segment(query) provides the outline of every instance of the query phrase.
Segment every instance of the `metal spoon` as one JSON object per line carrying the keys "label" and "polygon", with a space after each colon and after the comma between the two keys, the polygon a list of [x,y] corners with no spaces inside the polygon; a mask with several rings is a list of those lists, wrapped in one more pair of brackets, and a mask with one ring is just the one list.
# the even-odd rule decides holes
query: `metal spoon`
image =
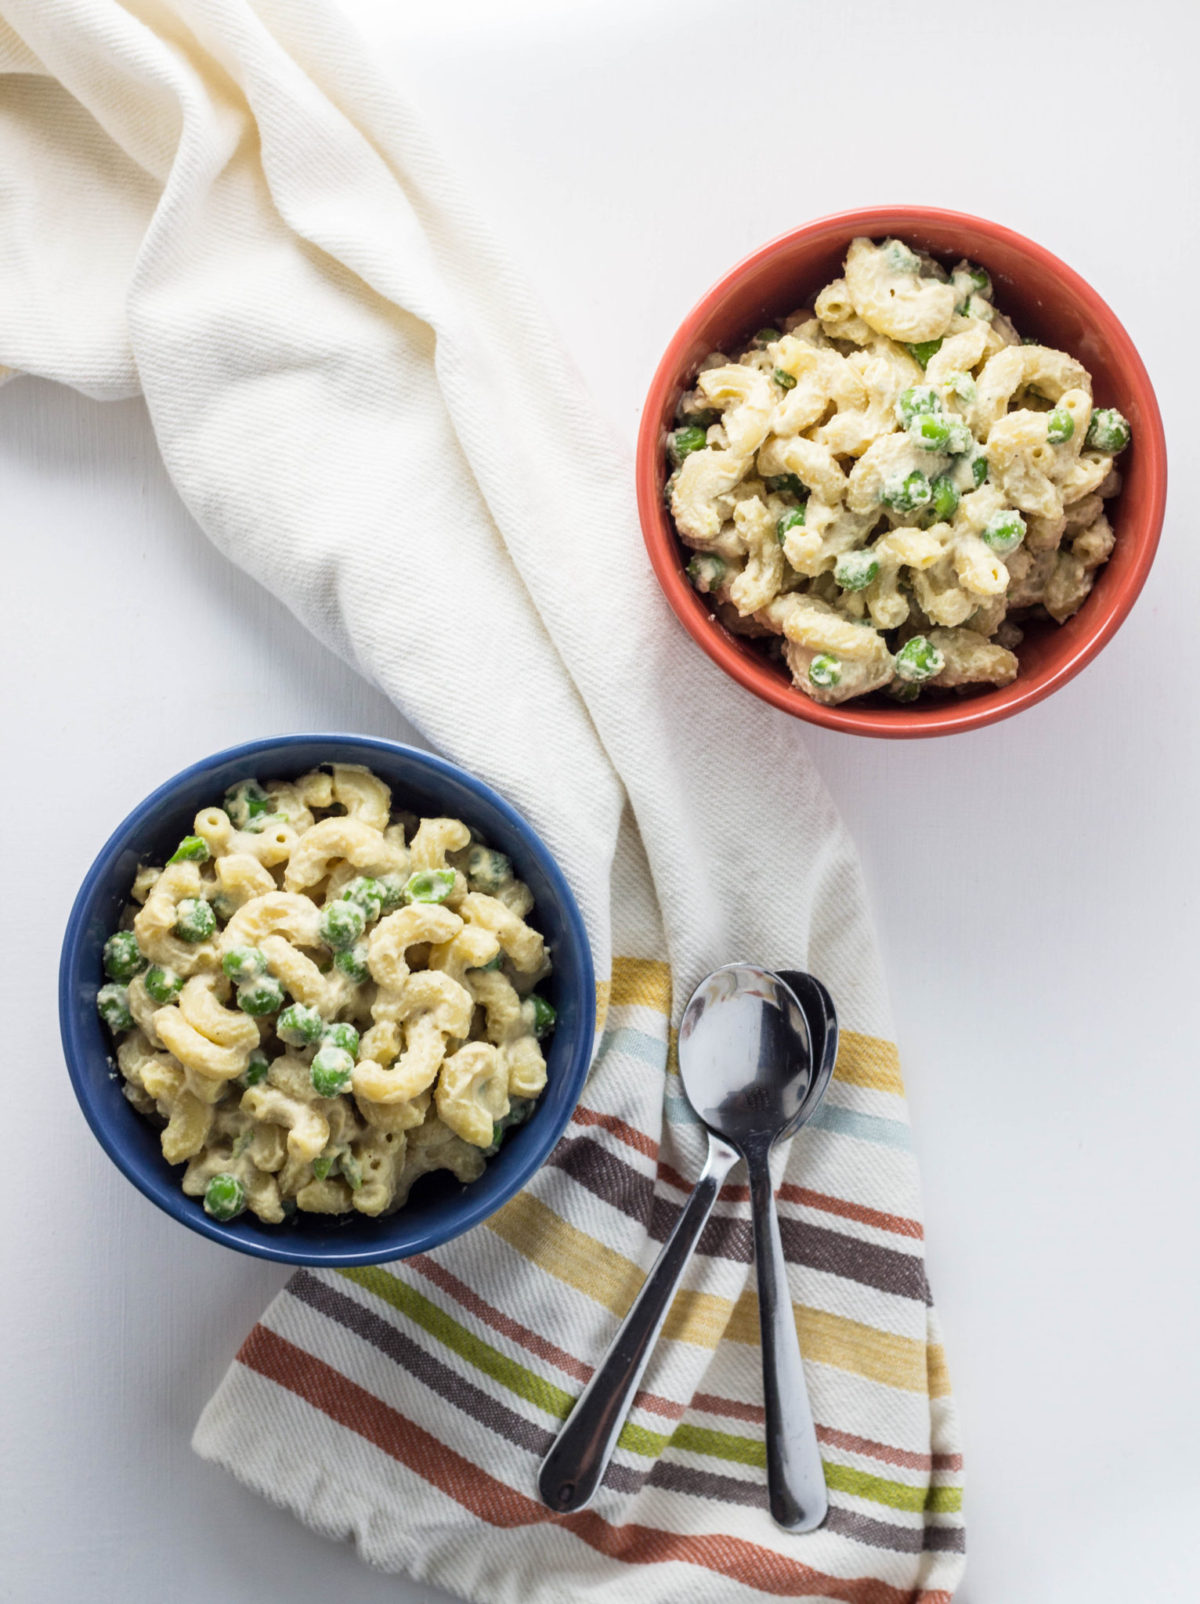
{"label": "metal spoon", "polygon": [[790,988],[804,1011],[809,1026],[811,1051],[815,1070],[798,1119],[784,1135],[791,1136],[815,1114],[825,1094],[835,1066],[839,1042],[837,1017],[832,998],[823,983],[805,971],[779,970],[777,974]]}
{"label": "metal spoon", "polygon": [[664,1246],[622,1322],[603,1360],[584,1389],[539,1470],[539,1495],[550,1508],[563,1514],[586,1507],[600,1485],[684,1270],[707,1221],[725,1179],[738,1158],[736,1150],[709,1129],[707,1157],[700,1176]]}
{"label": "metal spoon", "polygon": [[796,1339],[766,1158],[774,1141],[796,1129],[817,1106],[836,1056],[836,1025],[831,1001],[821,984],[795,972],[814,1009],[815,1063],[805,1013],[789,986],[772,973],[749,965],[731,965],[714,972],[697,988],[686,1009],[680,1033],[680,1068],[685,1094],[708,1128],[708,1154],[702,1175],[603,1361],[581,1396],[540,1469],[538,1484],[543,1501],[561,1513],[585,1507],[599,1486],[681,1276],[729,1170],[741,1152],[750,1166],[759,1266],[767,1420],[769,1494],[773,1517],[792,1532],[819,1526],[826,1512],[825,1487]]}
{"label": "metal spoon", "polygon": [[[821,1525],[827,1514],[827,1494],[795,1326],[769,1167],[769,1153],[777,1141],[792,1134],[815,1108],[806,1095],[816,1087],[807,1017],[791,989],[778,977],[742,964],[710,974],[690,1000],[680,1030],[680,1073],[687,1059],[687,1092],[700,1117],[740,1152],[748,1167],[756,1259],[763,1363],[769,1505],[774,1521],[791,1532],[806,1532]],[[829,1032],[824,1031],[821,1050],[827,1054]]]}
{"label": "metal spoon", "polygon": [[[827,1491],[791,1306],[768,1159],[772,1139],[755,1159],[746,1153],[750,1177],[763,1356],[769,1501],[773,1519],[787,1530],[800,1534],[823,1525],[828,1509]],[[798,1113],[774,1140],[789,1139],[817,1112],[833,1073],[840,1041],[835,1007],[827,988],[813,976],[801,971],[778,971],[802,1006],[809,1028],[814,1069]],[[770,1285],[776,1288],[773,1308],[768,1309]],[[756,1172],[761,1183],[756,1194]]]}

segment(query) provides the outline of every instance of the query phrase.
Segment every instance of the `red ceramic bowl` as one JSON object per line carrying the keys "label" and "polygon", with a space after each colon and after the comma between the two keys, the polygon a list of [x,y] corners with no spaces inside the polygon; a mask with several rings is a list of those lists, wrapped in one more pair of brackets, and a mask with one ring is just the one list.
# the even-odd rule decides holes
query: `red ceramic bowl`
{"label": "red ceramic bowl", "polygon": [[[737,265],[708,292],[684,320],[658,366],[645,403],[637,448],[637,493],[644,537],[655,572],[677,617],[710,657],[747,689],[786,712],[829,728],[878,737],[919,737],[964,731],[1003,719],[1041,700],[1081,670],[1110,640],[1132,607],[1152,563],[1163,521],[1167,479],[1165,439],[1153,387],[1129,336],[1111,309],[1085,281],[1044,248],[996,223],[962,214],[921,206],[891,206],[845,212],[811,222],[769,243]],[[683,572],[689,554],[679,541],[661,495],[667,471],[665,443],[681,393],[689,387],[700,361],[713,350],[734,350],[758,328],[810,303],[821,287],[840,274],[848,243],[858,234],[878,238],[893,234],[944,259],[970,258],[987,268],[996,286],[996,302],[1022,332],[1078,357],[1092,374],[1098,404],[1117,407],[1131,422],[1134,440],[1119,462],[1124,488],[1107,509],[1117,536],[1115,549],[1080,611],[1064,625],[1032,625],[1019,649],[1020,673],[1011,686],[905,706],[870,698],[833,707],[818,704],[794,687],[784,666],[768,658],[754,641],[733,635],[716,621]]]}

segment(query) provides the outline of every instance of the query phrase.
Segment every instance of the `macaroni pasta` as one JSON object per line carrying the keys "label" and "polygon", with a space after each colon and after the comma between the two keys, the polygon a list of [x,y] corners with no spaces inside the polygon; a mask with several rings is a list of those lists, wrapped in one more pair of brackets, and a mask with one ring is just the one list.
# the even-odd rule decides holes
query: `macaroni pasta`
{"label": "macaroni pasta", "polygon": [[1062,623],[1081,607],[1116,538],[1102,507],[1121,487],[1113,458],[1129,444],[1130,426],[1117,410],[1093,406],[1091,377],[1076,358],[1021,338],[995,303],[987,271],[964,260],[952,270],[896,239],[852,241],[841,277],[778,328],[761,329],[738,358],[709,356],[679,405],[665,493],[679,537],[697,553],[687,568],[694,588],[711,599],[721,622],[736,633],[771,637],[801,691],[827,705],[878,691],[911,702],[925,690],[1008,684],[1017,674],[1021,624],[1036,616]]}
{"label": "macaroni pasta", "polygon": [[98,1011],[114,1035],[125,1095],[139,1112],[159,1123],[165,1159],[186,1166],[181,1186],[219,1220],[250,1210],[262,1221],[277,1224],[296,1212],[379,1215],[401,1207],[421,1174],[448,1169],[463,1183],[476,1179],[510,1127],[526,1120],[547,1079],[541,1042],[555,1026],[554,1008],[535,988],[552,970],[543,938],[527,921],[534,902],[505,855],[485,845],[459,819],[395,816],[389,788],[366,768],[335,764],[292,781],[237,783],[218,807],[204,808],[166,866],[140,868],[120,928],[106,941]]}

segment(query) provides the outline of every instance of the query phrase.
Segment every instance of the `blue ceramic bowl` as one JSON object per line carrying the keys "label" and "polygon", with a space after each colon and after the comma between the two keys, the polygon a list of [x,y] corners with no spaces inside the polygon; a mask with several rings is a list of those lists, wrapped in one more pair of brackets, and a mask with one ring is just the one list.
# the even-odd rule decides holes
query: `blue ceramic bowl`
{"label": "blue ceramic bowl", "polygon": [[[434,1248],[486,1219],[525,1184],[550,1153],[570,1118],[586,1078],[594,1033],[595,987],[590,950],[578,905],[551,853],[526,821],[498,793],[444,759],[385,740],[345,734],[304,734],[263,739],[228,749],[196,763],[162,785],[129,815],[102,848],[82,884],[68,922],[60,963],[60,1026],[68,1069],[84,1115],[107,1154],[140,1191],[174,1219],[225,1246],[256,1256],[295,1264],[347,1266],[387,1261]],[[299,1215],[279,1226],[264,1225],[249,1213],[225,1224],[208,1217],[199,1201],[180,1189],[182,1167],[169,1165],[161,1154],[158,1130],[125,1101],[109,1038],[94,1009],[97,991],[104,982],[101,949],[118,920],[140,862],[163,862],[190,827],[196,811],[219,800],[228,786],[240,777],[292,778],[331,760],[367,765],[392,787],[396,807],[425,815],[459,816],[509,857],[536,899],[532,919],[554,952],[554,973],[541,989],[557,1010],[557,1027],[547,1046],[548,1084],[528,1122],[512,1133],[478,1180],[464,1186],[446,1171],[421,1178],[403,1210],[381,1218]]]}

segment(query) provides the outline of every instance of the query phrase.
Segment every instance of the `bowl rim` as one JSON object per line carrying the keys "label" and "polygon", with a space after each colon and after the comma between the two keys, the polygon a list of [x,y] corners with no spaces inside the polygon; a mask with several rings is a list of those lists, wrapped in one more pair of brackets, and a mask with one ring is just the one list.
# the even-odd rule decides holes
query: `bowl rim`
{"label": "bowl rim", "polygon": [[[750,692],[784,712],[824,728],[863,736],[906,739],[949,735],[994,724],[1042,701],[1081,671],[1115,635],[1140,595],[1157,551],[1165,515],[1167,476],[1165,433],[1155,391],[1135,344],[1114,312],[1091,285],[1050,250],[1007,226],[970,214],[934,206],[902,203],[867,206],[823,215],[776,236],[735,263],[700,298],[681,321],[657,365],[643,404],[635,457],[636,492],[643,537],[652,566],[673,613],[692,638],[721,669]],[[852,702],[827,707],[805,696],[766,663],[749,660],[697,599],[679,560],[679,542],[659,495],[660,423],[667,398],[676,387],[695,330],[741,282],[769,258],[800,239],[883,234],[929,223],[961,229],[1034,257],[1058,276],[1067,292],[1088,311],[1103,332],[1104,342],[1138,391],[1147,415],[1138,432],[1138,449],[1147,459],[1149,492],[1140,541],[1120,595],[1090,633],[1079,641],[1062,663],[1035,684],[1014,680],[1003,703],[989,706],[989,693],[926,708],[855,708]]]}
{"label": "bowl rim", "polygon": [[[112,1162],[141,1193],[178,1223],[228,1248],[260,1259],[300,1266],[341,1268],[390,1262],[433,1249],[477,1226],[521,1190],[542,1166],[567,1126],[587,1078],[595,1035],[595,966],[581,909],[555,857],[529,821],[492,786],[440,755],[385,738],[344,732],[303,732],[256,738],[212,753],[172,775],[126,814],[99,849],[82,880],[69,912],[60,955],[58,991],[59,1026],[64,1057],[76,1099],[91,1131]],[[454,1228],[446,1233],[428,1226],[408,1243],[304,1251],[294,1240],[281,1236],[279,1243],[247,1238],[238,1233],[235,1221],[225,1223],[184,1207],[194,1201],[179,1190],[176,1168],[163,1161],[163,1186],[156,1188],[135,1170],[112,1135],[92,1078],[85,1069],[90,1050],[81,1037],[77,1012],[82,950],[87,934],[85,915],[98,881],[151,812],[169,802],[181,786],[223,763],[323,742],[343,749],[398,755],[428,770],[434,778],[448,778],[466,786],[503,816],[550,882],[578,952],[580,964],[581,1028],[557,1079],[570,1093],[561,1122],[552,1121],[514,1164],[500,1197],[472,1197],[468,1189],[457,1201]],[[399,1209],[378,1223],[403,1219]],[[373,1223],[364,1215],[355,1224]]]}

